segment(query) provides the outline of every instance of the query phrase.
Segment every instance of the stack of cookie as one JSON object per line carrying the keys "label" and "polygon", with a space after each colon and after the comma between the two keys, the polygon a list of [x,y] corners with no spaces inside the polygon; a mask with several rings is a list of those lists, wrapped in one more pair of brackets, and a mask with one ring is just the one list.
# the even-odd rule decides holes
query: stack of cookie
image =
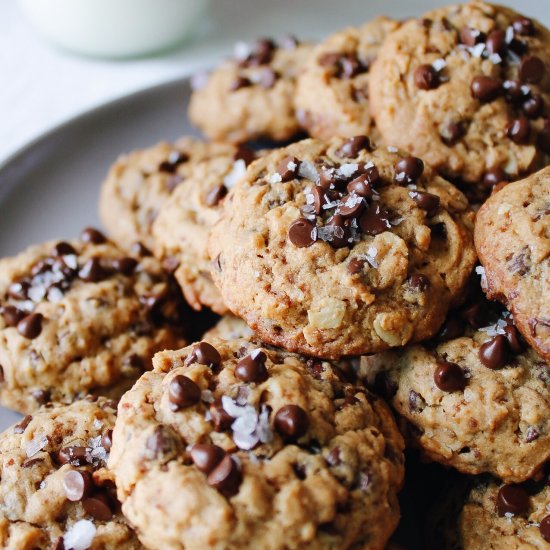
{"label": "stack of cookie", "polygon": [[[400,519],[398,495],[404,481],[404,443],[424,457],[464,473],[459,490],[449,492],[452,518],[428,518],[429,538],[435,548],[550,548],[549,472],[550,450],[550,189],[550,154],[550,32],[538,23],[507,8],[474,2],[439,9],[402,23],[384,17],[338,32],[316,46],[290,37],[237,45],[233,59],[194,80],[189,116],[211,142],[189,137],[119,157],[101,188],[100,212],[109,237],[88,227],[78,239],[45,243],[0,262],[0,403],[28,416],[0,436],[0,542],[4,548],[75,550],[102,548],[200,549],[207,548],[385,548]],[[204,327],[204,311],[217,313],[217,324]]]}

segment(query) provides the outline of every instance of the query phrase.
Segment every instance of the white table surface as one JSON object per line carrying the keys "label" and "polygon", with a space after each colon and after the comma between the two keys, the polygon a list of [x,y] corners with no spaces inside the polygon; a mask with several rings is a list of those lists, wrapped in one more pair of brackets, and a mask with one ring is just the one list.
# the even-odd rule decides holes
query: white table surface
{"label": "white table surface", "polygon": [[[118,61],[101,60],[81,57],[56,49],[42,40],[21,16],[15,0],[0,0],[0,164],[20,147],[56,125],[88,109],[131,92],[193,72],[230,52],[234,43],[239,40],[291,32],[303,38],[320,38],[334,30],[350,24],[357,24],[382,13],[401,18],[422,13],[426,9],[447,3],[437,0],[213,0],[209,17],[205,20],[194,41],[182,48],[160,56],[134,60]],[[550,25],[550,0],[524,0],[515,2],[505,1],[501,3],[519,6],[524,13],[536,17]]]}

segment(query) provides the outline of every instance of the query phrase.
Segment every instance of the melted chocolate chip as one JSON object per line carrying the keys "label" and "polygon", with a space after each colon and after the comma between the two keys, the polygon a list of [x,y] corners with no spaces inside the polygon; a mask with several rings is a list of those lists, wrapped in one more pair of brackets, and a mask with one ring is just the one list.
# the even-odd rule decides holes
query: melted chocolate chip
{"label": "melted chocolate chip", "polygon": [[69,501],[76,502],[81,500],[89,495],[93,487],[93,482],[92,477],[88,471],[69,470],[65,475],[63,479],[63,488],[66,496]]}
{"label": "melted chocolate chip", "polygon": [[214,207],[218,205],[223,198],[227,195],[228,191],[227,187],[223,184],[219,184],[209,190],[205,197],[205,204],[210,207]]}
{"label": "melted chocolate chip", "polygon": [[51,394],[49,390],[43,389],[39,389],[41,390],[35,390],[31,392],[32,397],[35,399],[38,404],[43,405],[49,402],[51,398]]}
{"label": "melted chocolate chip", "polygon": [[215,430],[219,432],[223,432],[229,430],[234,420],[234,418],[227,413],[223,407],[221,400],[222,399],[218,399],[210,405],[210,413],[212,421],[214,425]]}
{"label": "melted chocolate chip", "polygon": [[286,405],[279,409],[275,415],[274,422],[275,429],[284,437],[291,440],[296,440],[303,436],[306,433],[309,426],[309,418],[305,410],[296,405],[290,404],[291,405]]}
{"label": "melted chocolate chip", "polygon": [[64,241],[60,241],[53,247],[52,254],[55,256],[74,255],[78,254],[74,248],[71,244]]}
{"label": "melted chocolate chip", "polygon": [[500,79],[478,74],[473,80],[471,86],[471,90],[473,97],[483,102],[490,102],[496,99],[500,95],[502,88],[502,82]]}
{"label": "melted chocolate chip", "polygon": [[545,64],[539,57],[533,56],[526,56],[521,59],[519,70],[519,76],[522,82],[528,83],[537,84],[542,80],[545,70]]}
{"label": "melted chocolate chip", "polygon": [[201,396],[201,391],[199,386],[189,378],[183,375],[176,375],[171,381],[169,385],[168,398],[169,398],[170,408],[173,412],[190,407],[200,402]]}
{"label": "melted chocolate chip", "polygon": [[391,226],[389,221],[390,217],[389,211],[377,204],[373,203],[367,207],[360,219],[359,224],[362,232],[371,235],[376,235],[388,230]]}
{"label": "melted chocolate chip", "polygon": [[364,150],[371,151],[372,147],[370,141],[368,137],[363,135],[359,135],[350,138],[346,141],[344,143],[336,153],[337,156],[341,158],[356,158],[359,153]]}
{"label": "melted chocolate chip", "polygon": [[414,75],[414,80],[417,87],[422,90],[431,90],[437,88],[440,84],[440,79],[438,73],[431,64],[423,64],[416,68]]}
{"label": "melted chocolate chip", "polygon": [[235,375],[241,380],[245,382],[251,382],[260,383],[268,379],[268,372],[265,366],[265,364],[267,357],[265,353],[259,349],[253,351],[242,358],[238,363],[235,369]]}
{"label": "melted chocolate chip", "polygon": [[103,280],[107,277],[108,273],[103,267],[99,258],[97,257],[93,257],[88,260],[79,271],[78,274],[81,279],[87,282],[99,282]]}
{"label": "melted chocolate chip", "polygon": [[277,167],[277,173],[279,173],[281,177],[282,182],[286,182],[291,180],[295,178],[297,174],[300,162],[296,157],[287,156],[280,161]]}
{"label": "melted chocolate chip", "polygon": [[315,224],[304,218],[300,218],[291,224],[288,231],[288,236],[291,243],[298,247],[308,247],[315,243],[316,239],[314,234]]}
{"label": "melted chocolate chip", "polygon": [[80,238],[83,242],[95,244],[101,244],[106,242],[107,240],[104,234],[98,230],[91,227],[87,227],[81,232]]}
{"label": "melted chocolate chip", "polygon": [[540,533],[542,537],[545,541],[550,542],[550,515],[547,515],[540,521],[539,528]]}
{"label": "melted chocolate chip", "polygon": [[422,160],[416,157],[409,156],[399,160],[395,166],[395,182],[402,184],[408,184],[415,183],[421,176],[424,170],[424,164]]}
{"label": "melted chocolate chip", "polygon": [[121,257],[123,258],[118,258],[112,261],[112,266],[114,270],[120,273],[125,276],[131,276],[134,272],[139,262],[135,258],[129,257]]}
{"label": "melted chocolate chip", "polygon": [[520,144],[524,144],[529,141],[530,131],[530,124],[528,119],[524,117],[520,117],[520,118],[512,120],[509,124],[506,131],[508,137],[515,143]]}
{"label": "melted chocolate chip", "polygon": [[515,20],[512,25],[514,30],[516,34],[527,36],[531,36],[535,34],[535,28],[533,23],[531,19],[521,16]]}
{"label": "melted chocolate chip", "polygon": [[463,369],[455,363],[441,360],[438,361],[436,369],[434,373],[434,381],[437,387],[443,391],[448,392],[462,391],[465,387],[466,383],[465,375]]}
{"label": "melted chocolate chip", "polygon": [[24,337],[29,339],[33,339],[39,336],[42,331],[43,315],[35,312],[30,314],[26,316],[17,323],[17,329],[20,334]]}
{"label": "melted chocolate chip", "polygon": [[20,310],[14,306],[8,305],[2,308],[2,315],[4,319],[6,326],[11,327],[17,326],[17,325],[26,315],[26,313]]}
{"label": "melted chocolate chip", "polygon": [[237,494],[242,480],[242,475],[237,465],[230,455],[226,455],[221,461],[208,475],[207,480],[208,484],[216,489],[225,496],[229,498]]}
{"label": "melted chocolate chip", "polygon": [[160,163],[158,168],[160,172],[163,172],[171,174],[175,173],[179,165],[189,160],[189,156],[187,154],[180,151],[173,151],[168,155],[168,159]]}
{"label": "melted chocolate chip", "polygon": [[196,467],[202,472],[208,474],[214,470],[226,456],[226,452],[219,446],[212,444],[194,444],[190,450],[190,455]]}
{"label": "melted chocolate chip", "polygon": [[215,347],[206,342],[200,342],[193,347],[193,350],[185,362],[188,365],[195,363],[206,365],[215,370],[221,365],[221,356]]}
{"label": "melted chocolate chip", "polygon": [[26,415],[19,423],[14,426],[13,431],[16,434],[22,434],[32,420],[33,417],[30,415]]}
{"label": "melted chocolate chip", "polygon": [[82,501],[82,505],[87,514],[99,521],[109,521],[112,517],[113,513],[106,497],[102,493],[97,493],[91,497],[86,498]]}
{"label": "melted chocolate chip", "polygon": [[521,514],[527,511],[529,507],[529,496],[523,487],[516,485],[504,485],[499,490],[497,498],[497,507],[499,516],[503,517],[506,513]]}
{"label": "melted chocolate chip", "polygon": [[518,354],[522,352],[524,347],[522,342],[520,338],[519,332],[514,325],[508,325],[503,328],[505,333],[504,336],[506,339],[510,348],[514,353]]}
{"label": "melted chocolate chip", "polygon": [[427,192],[417,191],[411,191],[410,194],[411,198],[417,203],[418,207],[426,211],[427,218],[433,217],[439,209],[440,203],[440,197],[436,195]]}
{"label": "melted chocolate chip", "polygon": [[506,337],[500,334],[493,337],[493,338],[481,345],[478,355],[482,364],[491,369],[499,369],[507,365],[510,361],[510,349]]}
{"label": "melted chocolate chip", "polygon": [[254,150],[244,146],[239,146],[235,153],[233,157],[235,161],[239,160],[243,160],[247,166],[253,162],[256,158],[256,154]]}
{"label": "melted chocolate chip", "polygon": [[455,316],[449,316],[444,323],[436,337],[438,341],[446,341],[458,338],[464,335],[465,328],[464,323],[462,320]]}

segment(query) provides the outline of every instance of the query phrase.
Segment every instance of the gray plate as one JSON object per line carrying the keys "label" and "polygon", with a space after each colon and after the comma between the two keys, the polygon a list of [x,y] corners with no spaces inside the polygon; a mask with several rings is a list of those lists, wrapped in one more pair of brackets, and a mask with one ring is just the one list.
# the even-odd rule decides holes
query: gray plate
{"label": "gray plate", "polygon": [[[149,146],[161,140],[173,140],[182,134],[197,134],[187,121],[186,110],[190,94],[189,80],[185,78],[133,94],[86,113],[54,129],[25,147],[5,162],[0,169],[0,257],[16,254],[28,245],[51,239],[76,237],[82,228],[88,225],[98,226],[97,204],[100,186],[110,165],[120,153]],[[5,429],[21,416],[0,406],[0,430]]]}

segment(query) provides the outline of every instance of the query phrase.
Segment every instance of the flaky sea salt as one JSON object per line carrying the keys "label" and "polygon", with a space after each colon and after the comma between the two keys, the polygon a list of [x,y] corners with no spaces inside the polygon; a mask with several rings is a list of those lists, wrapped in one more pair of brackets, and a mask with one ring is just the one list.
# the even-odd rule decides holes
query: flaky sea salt
{"label": "flaky sea salt", "polygon": [[73,524],[69,530],[63,535],[63,544],[64,548],[75,550],[87,550],[91,545],[96,533],[96,528],[91,520],[82,519]]}
{"label": "flaky sea salt", "polygon": [[470,51],[474,57],[478,58],[482,57],[484,51],[486,46],[485,43],[481,43],[477,44],[471,48],[470,47]]}
{"label": "flaky sea salt", "polygon": [[304,160],[300,164],[298,171],[298,175],[302,178],[306,178],[316,183],[319,179],[319,175],[315,166],[311,161]]}
{"label": "flaky sea salt", "polygon": [[246,172],[246,165],[244,159],[239,159],[235,161],[231,170],[223,179],[224,186],[231,189],[237,182]]}
{"label": "flaky sea salt", "polygon": [[397,153],[399,149],[397,147],[393,146],[388,146],[387,149],[388,152],[393,153]]}
{"label": "flaky sea salt", "polygon": [[213,403],[215,399],[211,390],[205,389],[207,390],[202,390],[201,395],[201,400],[204,402],[209,403]]}
{"label": "flaky sea salt", "polygon": [[356,163],[345,163],[341,165],[340,166],[336,172],[338,176],[343,176],[344,178],[348,178],[352,176],[357,172],[358,168],[358,164]]}
{"label": "flaky sea salt", "polygon": [[246,450],[250,450],[260,442],[265,443],[271,441],[273,437],[269,423],[269,410],[263,405],[259,415],[254,406],[248,404],[242,405],[238,405],[234,400],[227,396],[222,396],[222,405],[225,411],[235,419],[231,426],[233,433],[233,439],[236,445],[241,449]]}
{"label": "flaky sea salt", "polygon": [[366,261],[368,262],[370,266],[374,268],[378,268],[379,264],[376,258],[378,251],[375,247],[372,246],[368,248],[367,253],[365,256]]}
{"label": "flaky sea salt", "polygon": [[438,59],[437,59],[432,63],[432,67],[438,72],[445,68],[447,65],[446,61],[444,59],[440,58]]}
{"label": "flaky sea salt", "polygon": [[280,174],[276,172],[269,176],[268,181],[269,183],[273,184],[282,182],[282,178]]}
{"label": "flaky sea salt", "polygon": [[485,291],[487,290],[488,286],[485,269],[483,266],[477,266],[475,269],[476,274],[480,275],[480,282],[481,288]]}
{"label": "flaky sea salt", "polygon": [[44,435],[37,435],[30,441],[26,448],[26,456],[29,458],[33,456],[46,447],[48,443],[48,438]]}

